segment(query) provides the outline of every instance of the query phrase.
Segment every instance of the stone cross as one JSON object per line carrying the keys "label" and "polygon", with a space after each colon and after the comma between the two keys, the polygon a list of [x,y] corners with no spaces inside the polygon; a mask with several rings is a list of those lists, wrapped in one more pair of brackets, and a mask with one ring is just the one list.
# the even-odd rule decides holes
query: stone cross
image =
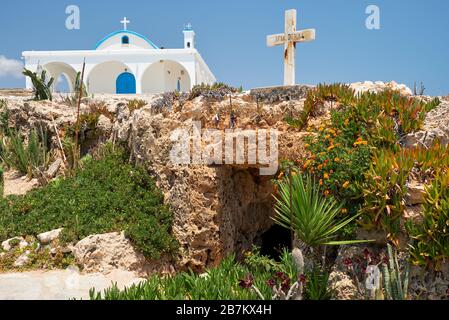
{"label": "stone cross", "polygon": [[123,18],[125,19],[119,22],[122,23],[124,26],[124,30],[127,30],[127,24],[130,23],[129,19],[128,21],[126,17]]}
{"label": "stone cross", "polygon": [[311,29],[296,31],[297,17],[297,13],[295,9],[285,11],[285,33],[272,35],[267,36],[267,46],[271,47],[284,44],[284,86],[295,85],[295,50],[297,42],[306,42],[315,40],[315,29]]}

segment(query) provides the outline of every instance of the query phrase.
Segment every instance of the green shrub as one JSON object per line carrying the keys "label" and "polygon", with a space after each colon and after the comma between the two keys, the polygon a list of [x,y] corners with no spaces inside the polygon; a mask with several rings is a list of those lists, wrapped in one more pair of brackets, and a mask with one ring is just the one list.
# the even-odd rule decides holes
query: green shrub
{"label": "green shrub", "polygon": [[128,236],[147,257],[154,258],[159,258],[161,254],[170,254],[175,252],[177,245],[171,234],[172,215],[167,206],[163,205],[163,194],[157,189],[153,180],[144,169],[134,167],[127,163],[123,152],[116,152],[100,160],[86,160],[83,169],[76,172],[75,176],[65,179],[59,179],[40,189],[36,189],[21,197],[12,196],[0,201],[0,239],[6,239],[10,237],[22,235],[34,235],[57,228],[64,227],[62,238],[66,241],[76,241],[90,235],[124,230]]}
{"label": "green shrub", "polygon": [[308,300],[330,300],[332,296],[332,291],[329,285],[329,278],[330,274],[326,271],[322,271],[320,268],[316,267],[306,273],[306,278],[307,280],[305,288],[305,298]]}
{"label": "green shrub", "polygon": [[401,150],[397,152],[385,149],[381,149],[374,155],[369,169],[365,175],[365,179],[362,184],[364,186],[362,192],[364,201],[362,210],[363,214],[363,226],[367,229],[380,229],[385,231],[392,237],[398,234],[400,230],[400,219],[403,215],[405,209],[405,205],[403,200],[407,191],[406,185],[411,171],[414,166],[414,159],[411,155],[409,150]]}
{"label": "green shrub", "polygon": [[4,170],[1,166],[0,168],[0,196],[3,196],[4,192]]}
{"label": "green shrub", "polygon": [[[435,159],[445,159],[445,150],[439,147],[431,148],[428,152],[416,151],[402,151],[401,142],[407,134],[421,129],[427,112],[438,106],[440,101],[435,99],[428,103],[416,98],[403,96],[397,92],[388,90],[378,93],[365,93],[357,95],[347,86],[337,85],[320,85],[309,93],[305,106],[306,114],[312,114],[327,101],[336,102],[335,108],[331,110],[331,118],[328,123],[324,123],[318,128],[310,128],[312,132],[305,140],[305,148],[308,153],[306,159],[298,159],[296,163],[301,171],[313,175],[319,183],[322,192],[326,197],[331,195],[341,202],[346,204],[341,213],[353,215],[362,212],[364,217],[364,227],[383,229],[392,235],[392,241],[399,228],[399,218],[403,212],[402,198],[405,192],[405,184],[412,169],[425,171],[424,166],[434,171],[445,161]],[[298,120],[302,126],[308,115]],[[418,159],[415,168],[413,159]]]}
{"label": "green shrub", "polygon": [[425,205],[423,203],[423,221],[418,223],[409,220],[406,225],[407,230],[412,238],[413,242],[410,249],[412,262],[416,265],[428,266],[440,271],[442,263],[449,258],[449,173],[445,172],[438,175],[426,191]]}
{"label": "green shrub", "polygon": [[374,154],[370,168],[365,174],[365,178],[361,185],[364,202],[362,210],[363,214],[363,226],[368,229],[381,229],[390,234],[390,240],[395,241],[394,237],[400,230],[400,220],[405,209],[404,199],[407,192],[406,184],[409,179],[412,178],[418,181],[432,181],[438,173],[443,173],[449,171],[449,147],[436,143],[428,148],[421,147],[410,149],[400,149],[397,151],[386,149],[381,149]]}

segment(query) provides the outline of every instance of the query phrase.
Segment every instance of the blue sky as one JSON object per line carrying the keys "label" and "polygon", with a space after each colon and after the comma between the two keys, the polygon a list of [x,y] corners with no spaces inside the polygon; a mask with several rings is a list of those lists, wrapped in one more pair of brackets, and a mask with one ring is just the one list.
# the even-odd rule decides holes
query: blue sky
{"label": "blue sky", "polygon": [[[0,11],[0,56],[20,61],[21,51],[29,50],[93,49],[101,37],[121,28],[120,20],[125,16],[132,21],[128,29],[144,34],[158,46],[178,48],[183,46],[182,28],[185,23],[191,22],[197,34],[197,47],[219,81],[246,88],[283,84],[283,51],[281,47],[267,48],[265,40],[267,34],[282,33],[284,24],[284,10],[294,8],[298,10],[298,28],[317,28],[317,38],[315,42],[298,44],[296,83],[315,84],[321,82],[353,82],[367,80],[397,81],[412,87],[414,82],[423,82],[429,95],[445,95],[449,93],[449,1],[443,0],[242,0],[213,1],[209,0],[182,0],[158,1],[130,0],[124,1],[90,0],[47,0],[33,1],[2,0]],[[65,26],[65,7],[72,4],[79,5],[81,12],[81,30],[67,30]],[[365,8],[372,3],[380,8],[381,30],[368,30],[365,26]],[[13,76],[0,61],[0,87],[24,87],[24,80]]]}

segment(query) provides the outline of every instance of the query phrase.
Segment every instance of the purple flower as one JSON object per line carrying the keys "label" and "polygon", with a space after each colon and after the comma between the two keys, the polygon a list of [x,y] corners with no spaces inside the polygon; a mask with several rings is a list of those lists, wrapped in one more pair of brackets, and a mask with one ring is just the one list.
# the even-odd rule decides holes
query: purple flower
{"label": "purple flower", "polygon": [[252,287],[253,286],[254,278],[251,274],[248,274],[246,277],[246,278],[239,280],[239,285],[241,288],[248,289]]}
{"label": "purple flower", "polygon": [[274,288],[272,287],[276,286],[276,281],[273,279],[269,279],[267,282],[267,284],[268,286]]}
{"label": "purple flower", "polygon": [[284,280],[288,279],[288,276],[283,272],[277,272],[276,275],[276,277],[282,281],[286,281]]}
{"label": "purple flower", "polygon": [[370,249],[365,248],[363,252],[363,253],[365,257],[365,259],[368,259],[370,257],[371,253],[369,250]]}
{"label": "purple flower", "polygon": [[298,280],[300,283],[305,284],[306,280],[306,276],[304,274],[300,274],[302,275],[299,275]]}
{"label": "purple flower", "polygon": [[281,289],[285,292],[287,292],[290,288],[290,279],[288,278],[284,280],[283,280],[281,284]]}
{"label": "purple flower", "polygon": [[352,262],[353,263],[351,258],[345,258],[343,262],[343,264],[347,267],[348,267],[352,266]]}

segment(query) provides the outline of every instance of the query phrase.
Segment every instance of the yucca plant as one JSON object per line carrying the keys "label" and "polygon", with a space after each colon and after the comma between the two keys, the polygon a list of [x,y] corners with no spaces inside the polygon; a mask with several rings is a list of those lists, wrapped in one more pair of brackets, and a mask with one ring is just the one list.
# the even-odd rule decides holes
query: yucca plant
{"label": "yucca plant", "polygon": [[402,274],[399,266],[397,254],[396,249],[393,253],[392,245],[388,244],[388,264],[384,263],[382,266],[382,270],[385,290],[386,298],[390,300],[407,300],[408,296],[409,270],[409,266],[408,262],[405,268],[404,273]]}
{"label": "yucca plant", "polygon": [[353,244],[367,242],[366,240],[346,240],[338,241],[339,232],[346,226],[359,217],[358,214],[351,217],[340,219],[338,217],[341,212],[343,205],[338,203],[332,198],[325,198],[321,196],[318,185],[312,179],[308,174],[305,178],[299,174],[293,174],[291,178],[291,186],[288,177],[278,182],[278,191],[279,195],[275,197],[276,202],[275,207],[276,215],[272,218],[277,224],[288,229],[292,227],[296,235],[297,239],[310,247],[314,247],[326,245],[336,245]]}
{"label": "yucca plant", "polygon": [[52,100],[52,86],[54,79],[52,76],[47,82],[47,74],[44,69],[39,76],[37,72],[33,72],[25,68],[22,73],[26,76],[30,78],[32,82],[33,86],[33,90],[35,95],[35,100]]}

